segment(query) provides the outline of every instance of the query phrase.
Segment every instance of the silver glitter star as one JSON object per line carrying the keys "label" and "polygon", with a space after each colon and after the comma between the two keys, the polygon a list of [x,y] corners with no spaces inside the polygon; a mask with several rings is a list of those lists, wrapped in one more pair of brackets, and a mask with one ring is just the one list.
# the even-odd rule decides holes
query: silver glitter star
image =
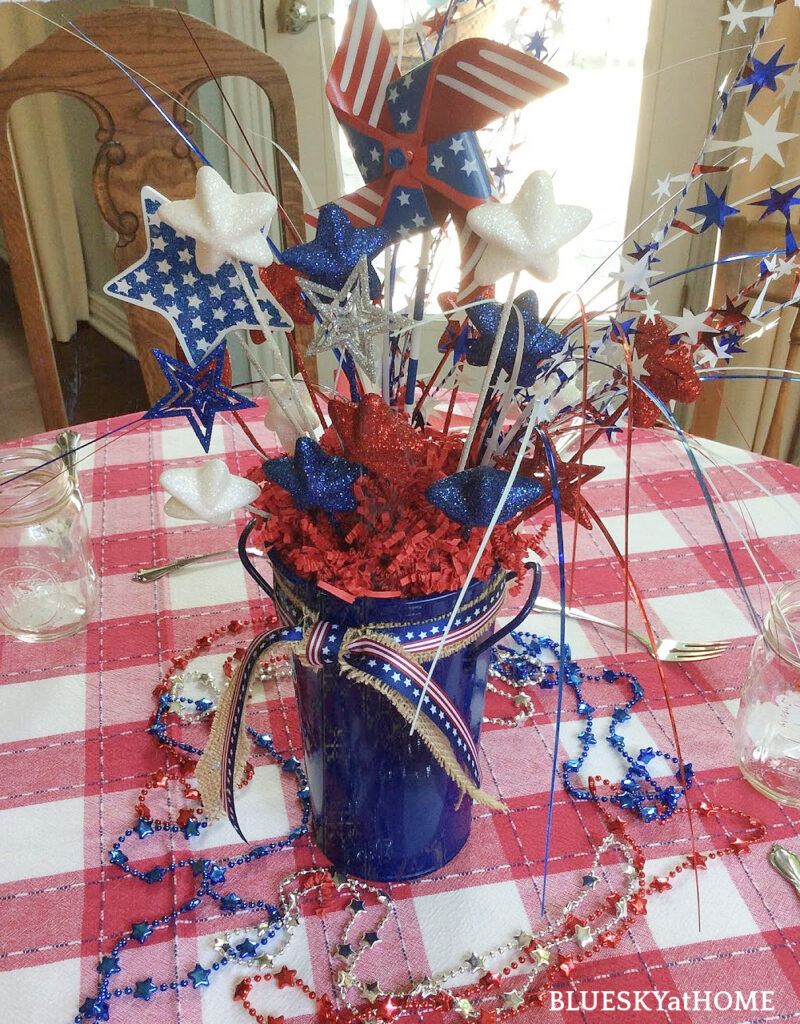
{"label": "silver glitter star", "polygon": [[430,978],[424,977],[417,983],[414,989],[414,993],[419,995],[424,998],[432,996],[438,992],[438,987]]}
{"label": "silver glitter star", "polygon": [[389,312],[373,304],[369,296],[369,279],[367,258],[362,256],[340,292],[300,277],[298,283],[313,307],[319,319],[315,335],[306,350],[307,357],[336,348],[347,350],[373,382],[379,378],[380,366],[373,340],[376,335],[384,337],[388,334],[395,334],[409,322],[406,316]]}
{"label": "silver glitter star", "polygon": [[592,872],[583,876],[582,883],[584,887],[594,890],[599,880]]}
{"label": "silver glitter star", "polygon": [[524,931],[521,931],[515,935],[515,940],[521,949],[523,949],[531,943],[533,937],[528,933]]}
{"label": "silver glitter star", "polygon": [[622,868],[622,872],[626,877],[631,878],[635,877],[638,873],[636,868],[630,863],[625,863]]}
{"label": "silver glitter star", "polygon": [[356,984],[353,972],[350,970],[341,970],[337,976],[337,984],[341,989],[345,990]]}
{"label": "silver glitter star", "polygon": [[536,966],[547,965],[550,961],[550,953],[548,949],[542,946],[539,946],[532,952],[536,962]]}

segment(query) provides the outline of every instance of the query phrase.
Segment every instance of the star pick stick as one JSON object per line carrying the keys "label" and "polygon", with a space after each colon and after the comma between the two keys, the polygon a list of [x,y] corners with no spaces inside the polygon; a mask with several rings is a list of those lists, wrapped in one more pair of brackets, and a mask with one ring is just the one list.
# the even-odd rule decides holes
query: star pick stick
{"label": "star pick stick", "polygon": [[[521,272],[518,270],[513,274],[507,297],[504,304],[498,328],[484,375],[479,396],[475,408],[468,433],[458,466],[459,473],[465,468],[473,441],[477,430],[482,410],[499,356],[502,343],[509,320]],[[523,335],[520,331],[518,343],[521,347],[523,339]]]}

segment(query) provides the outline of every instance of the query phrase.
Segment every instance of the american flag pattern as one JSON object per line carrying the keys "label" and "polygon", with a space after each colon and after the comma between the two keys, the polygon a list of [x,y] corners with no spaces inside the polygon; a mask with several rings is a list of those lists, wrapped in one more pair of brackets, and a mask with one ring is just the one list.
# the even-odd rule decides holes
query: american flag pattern
{"label": "american flag pattern", "polygon": [[146,186],[142,191],[142,205],[148,236],[148,250],[142,258],[106,284],[104,290],[111,297],[158,312],[169,321],[190,364],[195,367],[218,346],[231,331],[242,329],[261,329],[264,323],[276,330],[290,330],[294,324],[262,282],[256,268],[243,262],[241,266],[261,310],[261,317],[257,317],[231,263],[224,262],[214,275],[202,274],[195,263],[195,240],[180,234],[161,220],[160,208],[168,200],[154,189]]}
{"label": "american flag pattern", "polygon": [[[463,40],[401,77],[371,0],[353,0],[348,21],[327,82],[326,93],[343,128],[366,185],[337,201],[357,226],[381,224],[398,240],[443,223],[448,214],[457,215],[492,199],[491,179],[475,131],[564,84],[567,78],[529,55],[485,39]],[[467,230],[462,232],[462,256],[467,269],[461,290],[469,302],[473,271],[481,252],[479,241]],[[307,219],[315,224],[313,212]]]}

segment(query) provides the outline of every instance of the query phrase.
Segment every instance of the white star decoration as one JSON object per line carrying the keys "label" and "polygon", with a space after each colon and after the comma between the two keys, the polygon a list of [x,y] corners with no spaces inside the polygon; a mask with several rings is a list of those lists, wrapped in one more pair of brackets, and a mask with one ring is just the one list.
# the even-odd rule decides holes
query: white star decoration
{"label": "white star decoration", "polygon": [[186,520],[203,520],[218,526],[226,525],[234,511],[251,503],[260,493],[260,488],[252,481],[231,474],[224,461],[212,458],[199,466],[183,467],[166,470],[160,476],[160,484],[171,496],[166,503],[165,510],[170,517]]}
{"label": "white star decoration", "polygon": [[263,191],[240,195],[234,192],[217,172],[209,166],[202,166],[197,172],[195,197],[191,199],[164,203],[160,211],[162,220],[181,234],[196,239],[196,263],[202,274],[215,274],[223,263],[230,261],[244,261],[264,268],[272,263],[273,256],[264,233],[268,229],[278,207],[275,197]]}
{"label": "white star decoration", "polygon": [[673,324],[674,328],[670,335],[686,335],[690,344],[697,344],[699,333],[712,333],[710,328],[706,322],[708,315],[707,311],[695,314],[689,309],[684,308],[682,317],[667,317],[668,321]]}
{"label": "white star decoration", "polygon": [[736,142],[714,140],[706,145],[706,152],[729,149],[736,147],[750,148],[752,150],[749,167],[750,170],[754,169],[766,155],[781,166],[785,164],[779,146],[796,137],[798,133],[778,131],[778,124],[781,108],[775,108],[767,121],[761,125],[748,111],[743,111],[750,133]]}
{"label": "white star decoration", "polygon": [[591,211],[581,207],[555,204],[552,179],[546,171],[536,171],[526,180],[515,199],[507,204],[489,203],[473,208],[467,215],[468,226],[488,244],[475,272],[475,283],[488,286],[507,274],[526,270],[539,279],[548,282],[554,280],[558,271],[558,249],[583,230],[591,220]]}

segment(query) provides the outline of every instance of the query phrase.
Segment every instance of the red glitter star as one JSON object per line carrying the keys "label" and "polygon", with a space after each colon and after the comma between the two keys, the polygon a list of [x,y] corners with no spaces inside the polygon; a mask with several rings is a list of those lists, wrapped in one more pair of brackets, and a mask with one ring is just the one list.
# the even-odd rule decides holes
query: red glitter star
{"label": "red glitter star", "polygon": [[[635,340],[633,344],[634,373],[648,389],[665,403],[674,400],[689,404],[698,398],[702,387],[695,368],[693,356],[694,348],[683,341],[670,343],[671,326],[659,316],[650,324],[645,317],[640,317],[635,330]],[[635,426],[652,427],[661,414],[659,408],[636,385],[629,399],[632,421]],[[624,379],[627,373],[620,370],[619,379]]]}
{"label": "red glitter star", "polygon": [[654,876],[652,883],[657,892],[663,892],[672,888],[670,880],[664,876]]}
{"label": "red glitter star", "polygon": [[599,938],[601,946],[607,948],[615,948],[619,943],[621,936],[617,933],[608,931],[600,934]]}
{"label": "red glitter star", "polygon": [[401,1008],[391,995],[375,1001],[371,1009],[381,1021],[392,1021],[400,1011]]}
{"label": "red glitter star", "polygon": [[386,404],[378,394],[368,394],[358,404],[340,400],[332,401],[328,407],[328,413],[343,450],[345,456],[370,467],[375,466],[382,471],[393,465],[402,467],[417,461],[415,457],[421,457],[429,444],[420,432],[415,429]]}
{"label": "red glitter star", "polygon": [[[577,456],[565,462],[561,459],[552,445],[562,513],[577,520],[579,524],[587,529],[592,529],[592,521],[580,492],[584,484],[603,472],[604,467],[582,464]],[[543,495],[528,508],[527,515],[532,515],[549,505],[552,500],[552,480],[544,443],[541,437],[537,437],[533,455],[523,459],[520,468],[520,475],[535,479],[543,486]],[[514,458],[509,456],[497,461],[500,467],[509,470],[513,467]]]}
{"label": "red glitter star", "polygon": [[495,974],[491,972],[488,972],[480,978],[478,985],[485,991],[499,991],[501,979],[501,974]]}
{"label": "red glitter star", "polygon": [[700,869],[706,869],[706,863],[708,856],[701,853],[694,853],[687,856],[687,861],[690,866]]}
{"label": "red glitter star", "polygon": [[730,847],[737,853],[744,853],[749,851],[750,847],[750,842],[737,835],[731,842]]}
{"label": "red glitter star", "polygon": [[563,958],[559,964],[558,968],[566,978],[570,978],[570,977],[577,967],[571,955]]}
{"label": "red glitter star", "polygon": [[[259,275],[263,283],[296,325],[308,325],[314,323],[314,316],[308,311],[300,288],[297,282],[298,273],[292,267],[275,262],[268,267],[259,269]],[[251,335],[256,343],[264,342],[264,334],[259,331],[253,331]]]}
{"label": "red glitter star", "polygon": [[279,988],[290,987],[294,985],[297,972],[285,966],[273,976]]}

